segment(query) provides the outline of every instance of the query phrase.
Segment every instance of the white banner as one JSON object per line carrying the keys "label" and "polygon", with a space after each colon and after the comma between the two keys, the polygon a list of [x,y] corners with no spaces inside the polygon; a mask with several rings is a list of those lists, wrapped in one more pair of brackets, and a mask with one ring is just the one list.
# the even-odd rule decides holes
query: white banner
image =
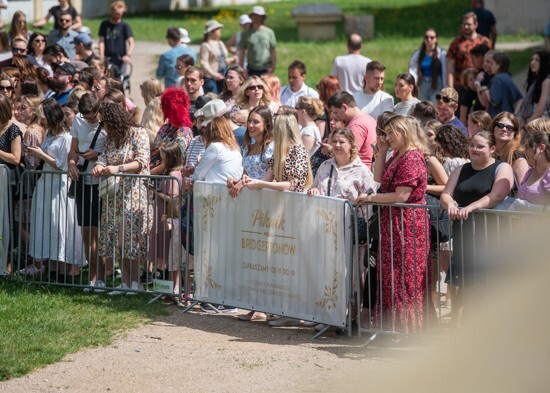
{"label": "white banner", "polygon": [[338,326],[345,326],[347,301],[350,287],[348,276],[351,269],[350,242],[351,233],[349,227],[351,213],[344,200],[324,197],[309,197],[305,194],[264,190],[243,190],[237,199],[230,198],[225,185],[196,182],[194,186],[195,296],[197,300],[224,304]]}

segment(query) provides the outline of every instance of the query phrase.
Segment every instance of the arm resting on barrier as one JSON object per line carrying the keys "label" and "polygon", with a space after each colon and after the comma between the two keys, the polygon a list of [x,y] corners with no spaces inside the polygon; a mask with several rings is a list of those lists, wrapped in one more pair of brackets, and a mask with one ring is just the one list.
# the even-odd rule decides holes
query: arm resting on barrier
{"label": "arm resting on barrier", "polygon": [[396,187],[395,192],[388,193],[372,194],[362,194],[357,198],[355,202],[356,204],[363,203],[372,203],[406,203],[409,197],[413,190],[411,187]]}

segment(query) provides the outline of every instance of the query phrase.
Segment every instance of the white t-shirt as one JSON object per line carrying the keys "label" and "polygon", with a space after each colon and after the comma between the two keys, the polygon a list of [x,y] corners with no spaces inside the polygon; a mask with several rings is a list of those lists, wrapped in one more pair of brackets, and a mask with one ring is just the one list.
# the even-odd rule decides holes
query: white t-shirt
{"label": "white t-shirt", "polygon": [[346,55],[338,56],[335,58],[332,70],[331,75],[336,76],[339,82],[341,89],[351,94],[357,91],[361,91],[363,88],[363,81],[367,64],[372,60],[359,54],[348,54]]}
{"label": "white t-shirt", "polygon": [[403,101],[396,104],[394,108],[394,112],[399,115],[407,116],[412,107],[413,107],[419,102],[421,102],[416,98],[411,99],[411,100],[404,102]]}
{"label": "white t-shirt", "polygon": [[[83,152],[89,149],[96,131],[99,125],[99,122],[95,124],[91,124],[83,118],[81,114],[76,114],[72,127],[71,126],[70,134],[73,139],[78,139],[78,148],[79,152]],[[101,154],[105,147],[105,138],[107,134],[105,130],[102,129],[97,139],[93,150]],[[98,184],[99,180],[88,176],[87,175],[84,179],[85,184]],[[83,169],[89,173],[94,166],[96,161],[89,161],[87,167]],[[81,165],[84,163],[85,159],[79,156],[79,164]]]}
{"label": "white t-shirt", "polygon": [[293,92],[290,86],[286,85],[282,88],[281,93],[281,105],[285,105],[295,107],[298,101],[299,97],[303,96],[307,96],[318,99],[319,95],[317,91],[309,87],[304,83],[301,88],[297,92]]}
{"label": "white t-shirt", "polygon": [[231,150],[221,142],[213,142],[208,146],[198,164],[193,175],[193,181],[203,181],[217,183],[226,183],[227,178],[232,177],[237,179],[241,178],[243,173],[242,160],[242,156],[239,149],[235,150]]}
{"label": "white t-shirt", "polygon": [[311,136],[315,137],[316,141],[320,142],[321,141],[321,137],[320,132],[316,124],[311,124],[307,125],[301,129],[301,135]]}
{"label": "white t-shirt", "polygon": [[376,119],[382,113],[386,111],[393,111],[394,107],[394,101],[392,96],[385,92],[380,90],[374,94],[367,94],[362,91],[358,91],[353,94],[353,96],[357,104],[361,111],[371,116]]}

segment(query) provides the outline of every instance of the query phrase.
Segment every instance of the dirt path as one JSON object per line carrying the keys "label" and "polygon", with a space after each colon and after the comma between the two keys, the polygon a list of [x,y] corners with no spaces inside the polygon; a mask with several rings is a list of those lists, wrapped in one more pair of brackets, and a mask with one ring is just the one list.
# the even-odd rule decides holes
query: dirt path
{"label": "dirt path", "polygon": [[310,328],[271,328],[264,322],[243,322],[230,315],[209,315],[201,313],[182,314],[173,306],[173,314],[160,320],[130,331],[110,346],[90,349],[67,356],[65,360],[36,371],[22,378],[0,383],[0,391],[13,393],[46,392],[109,392],[256,392],[260,389],[272,391],[328,392],[348,390],[342,387],[347,383],[350,391],[354,391],[357,386],[348,384],[351,378],[374,373],[403,363],[395,359],[396,354],[386,348],[382,350],[375,345],[365,348],[366,337],[332,336],[312,341],[314,330]]}

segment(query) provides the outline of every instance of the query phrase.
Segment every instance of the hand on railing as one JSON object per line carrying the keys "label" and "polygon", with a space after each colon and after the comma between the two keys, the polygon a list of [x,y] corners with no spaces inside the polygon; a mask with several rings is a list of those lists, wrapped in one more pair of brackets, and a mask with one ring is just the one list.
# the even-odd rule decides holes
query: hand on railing
{"label": "hand on railing", "polygon": [[80,173],[78,166],[73,162],[71,162],[70,164],[69,162],[67,174],[71,180],[76,181],[79,179]]}
{"label": "hand on railing", "polygon": [[307,191],[307,195],[310,196],[319,195],[319,190],[316,188],[312,188]]}
{"label": "hand on railing", "polygon": [[231,177],[229,179],[228,177],[226,184],[229,191],[229,193],[232,198],[236,198],[239,194],[244,186],[244,183],[242,179],[235,179]]}

